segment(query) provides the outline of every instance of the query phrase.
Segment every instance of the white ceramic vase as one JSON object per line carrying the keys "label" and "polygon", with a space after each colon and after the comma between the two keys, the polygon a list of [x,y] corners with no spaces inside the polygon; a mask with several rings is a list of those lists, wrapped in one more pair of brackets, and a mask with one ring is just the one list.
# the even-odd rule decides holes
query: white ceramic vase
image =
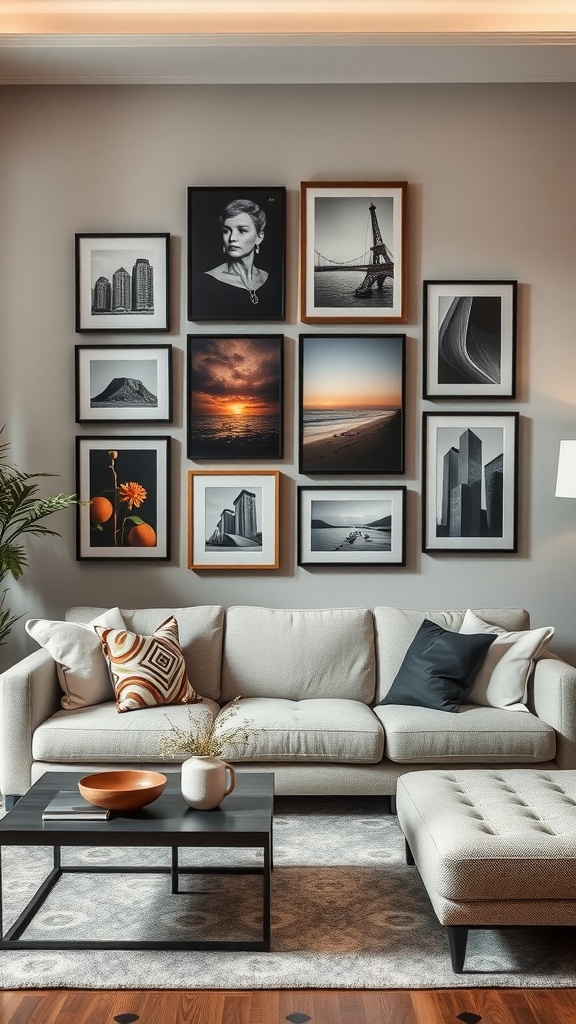
{"label": "white ceramic vase", "polygon": [[191,756],[181,765],[181,789],[183,798],[190,807],[201,810],[215,809],[219,805],[225,796],[232,792],[235,786],[236,777],[234,768],[226,762],[217,757],[207,756]]}

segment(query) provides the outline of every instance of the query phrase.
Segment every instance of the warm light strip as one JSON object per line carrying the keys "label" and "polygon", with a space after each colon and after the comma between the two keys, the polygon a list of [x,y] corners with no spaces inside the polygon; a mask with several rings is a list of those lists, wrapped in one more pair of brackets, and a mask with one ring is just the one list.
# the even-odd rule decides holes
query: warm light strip
{"label": "warm light strip", "polygon": [[0,0],[0,33],[13,35],[120,34],[142,35],[151,34],[231,35],[235,34],[296,36],[325,34],[332,35],[403,35],[500,34],[504,37],[514,34],[556,35],[576,32],[576,3],[571,0],[552,0],[548,3],[520,0],[446,0],[438,3],[433,0]]}

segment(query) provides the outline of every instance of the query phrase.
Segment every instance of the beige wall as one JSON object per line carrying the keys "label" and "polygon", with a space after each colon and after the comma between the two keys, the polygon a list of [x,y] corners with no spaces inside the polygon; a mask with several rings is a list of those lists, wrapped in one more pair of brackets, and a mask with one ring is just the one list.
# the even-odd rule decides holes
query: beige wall
{"label": "beige wall", "polygon": [[[415,607],[517,605],[529,608],[534,623],[556,625],[555,650],[576,658],[575,614],[576,502],[553,496],[559,439],[576,437],[575,248],[576,85],[544,85],[244,87],[21,87],[0,90],[0,347],[0,415],[20,467],[59,473],[54,489],[74,490],[74,436],[112,432],[74,424],[74,344],[124,342],[127,336],[74,334],[74,232],[169,231],[173,237],[173,326],[171,335],[133,336],[133,340],[172,342],[175,351],[176,391],[173,452],[173,558],[171,564],[75,562],[74,513],[69,510],[53,520],[63,539],[29,542],[30,567],[22,582],[11,587],[10,604],[26,616],[60,616],[71,603],[138,605],[210,603],[306,607],[387,603]],[[405,569],[307,570],[295,567],[295,487],[312,481],[297,474],[296,412],[297,274],[299,183],[308,179],[409,181],[409,313],[407,333],[407,470],[404,478],[345,477],[343,483],[404,482],[408,487],[408,563]],[[286,185],[288,190],[288,311],[285,325],[263,325],[256,330],[284,330],[286,339],[286,456],[282,463],[282,564],[279,572],[196,573],[186,569],[186,457],[183,406],[186,331],[213,333],[215,325],[187,325],[185,286],[186,187],[192,185]],[[518,555],[423,555],[420,550],[420,428],[422,408],[520,411],[520,549]],[[492,403],[423,403],[421,397],[422,279],[515,279],[519,281],[518,400]],[[3,661],[35,648],[19,627]]]}

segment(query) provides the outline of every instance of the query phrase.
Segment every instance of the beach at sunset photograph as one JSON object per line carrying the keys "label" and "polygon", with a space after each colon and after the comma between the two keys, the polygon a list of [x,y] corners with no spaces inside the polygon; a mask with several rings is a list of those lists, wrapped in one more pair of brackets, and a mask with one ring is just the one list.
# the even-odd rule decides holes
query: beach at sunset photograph
{"label": "beach at sunset photograph", "polygon": [[404,469],[404,335],[305,335],[300,337],[300,473],[402,473]]}
{"label": "beach at sunset photograph", "polygon": [[254,458],[281,459],[283,452],[282,419],[283,335],[220,336],[189,335],[187,356],[188,459],[215,458],[237,459]]}

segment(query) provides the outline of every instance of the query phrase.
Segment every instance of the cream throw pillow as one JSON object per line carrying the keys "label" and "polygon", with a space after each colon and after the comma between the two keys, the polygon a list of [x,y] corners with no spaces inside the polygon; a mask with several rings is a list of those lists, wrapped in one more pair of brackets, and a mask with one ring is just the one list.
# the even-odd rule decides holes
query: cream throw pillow
{"label": "cream throw pillow", "polygon": [[126,712],[160,705],[197,703],[202,701],[188,680],[184,659],[180,646],[177,619],[171,615],[151,636],[141,635],[124,629],[119,630],[98,626],[94,629],[100,638],[105,657],[108,662],[116,699],[116,704],[118,712]]}
{"label": "cream throw pillow", "polygon": [[30,636],[51,655],[57,665],[57,674],[63,693],[61,700],[62,707],[67,710],[93,705],[112,700],[114,693],[110,676],[99,638],[93,630],[96,625],[119,629],[124,628],[124,620],[118,607],[103,612],[86,625],[65,621],[41,619],[30,619],[24,625]]}
{"label": "cream throw pillow", "polygon": [[476,615],[472,610],[467,609],[459,633],[496,633],[496,639],[488,650],[485,659],[474,680],[472,688],[466,696],[464,702],[519,711],[529,711],[525,704],[528,680],[533,666],[533,661],[547,645],[554,633],[554,627],[545,627],[524,631],[507,631],[497,626],[487,623]]}

